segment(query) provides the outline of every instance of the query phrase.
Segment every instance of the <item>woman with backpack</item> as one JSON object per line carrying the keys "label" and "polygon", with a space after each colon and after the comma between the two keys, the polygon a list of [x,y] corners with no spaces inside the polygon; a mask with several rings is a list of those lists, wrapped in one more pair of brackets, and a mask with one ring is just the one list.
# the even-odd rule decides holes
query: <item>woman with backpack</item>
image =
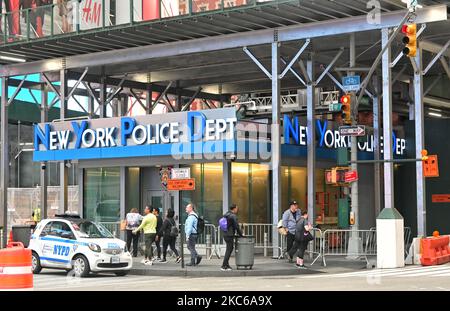
{"label": "woman with backpack", "polygon": [[181,258],[175,246],[176,240],[179,233],[174,217],[175,214],[173,209],[168,209],[167,214],[162,226],[161,230],[163,237],[163,257],[160,263],[167,263],[166,256],[168,247],[170,246],[170,248],[175,254],[177,256],[176,261],[177,265],[181,260]]}

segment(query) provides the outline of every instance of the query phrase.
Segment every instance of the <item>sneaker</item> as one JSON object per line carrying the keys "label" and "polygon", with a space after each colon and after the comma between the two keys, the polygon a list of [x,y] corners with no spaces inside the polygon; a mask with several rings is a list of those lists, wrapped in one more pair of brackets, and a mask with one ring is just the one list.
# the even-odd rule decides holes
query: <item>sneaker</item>
{"label": "sneaker", "polygon": [[181,257],[177,257],[175,261],[176,264],[179,264],[181,261]]}
{"label": "sneaker", "polygon": [[202,260],[202,256],[197,256],[196,261],[196,265],[200,264],[201,260]]}
{"label": "sneaker", "polygon": [[160,261],[158,262],[162,261],[161,257],[157,257],[156,260],[156,261]]}
{"label": "sneaker", "polygon": [[153,265],[153,261],[148,260],[145,264],[145,265],[152,266]]}
{"label": "sneaker", "polygon": [[167,263],[167,260],[165,259],[163,259],[158,262],[162,263]]}
{"label": "sneaker", "polygon": [[222,271],[227,271],[227,267],[223,267],[223,266],[219,269]]}
{"label": "sneaker", "polygon": [[304,266],[306,265],[302,265],[296,264],[296,267],[300,269],[308,269]]}
{"label": "sneaker", "polygon": [[227,266],[226,269],[226,271],[232,271],[233,270],[231,266]]}
{"label": "sneaker", "polygon": [[140,263],[144,264],[149,260],[144,259],[143,258],[140,262]]}

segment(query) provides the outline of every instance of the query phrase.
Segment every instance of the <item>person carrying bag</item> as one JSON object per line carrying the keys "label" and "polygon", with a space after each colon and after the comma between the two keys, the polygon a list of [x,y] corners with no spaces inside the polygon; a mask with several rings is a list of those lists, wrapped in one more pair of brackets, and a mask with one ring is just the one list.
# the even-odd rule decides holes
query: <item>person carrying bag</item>
{"label": "person carrying bag", "polygon": [[303,211],[301,214],[301,219],[298,221],[296,231],[295,237],[295,241],[293,246],[289,252],[289,256],[292,258],[298,252],[297,256],[296,265],[299,268],[306,269],[303,258],[309,242],[314,239],[311,233],[312,227],[307,221],[308,215],[307,211]]}

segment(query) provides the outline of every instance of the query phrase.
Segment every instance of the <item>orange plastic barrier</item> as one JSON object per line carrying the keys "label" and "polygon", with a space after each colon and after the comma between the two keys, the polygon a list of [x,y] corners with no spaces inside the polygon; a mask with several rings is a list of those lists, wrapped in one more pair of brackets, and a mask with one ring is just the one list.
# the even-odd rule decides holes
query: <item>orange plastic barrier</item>
{"label": "orange plastic barrier", "polygon": [[426,238],[421,239],[421,244],[422,252],[421,261],[422,265],[426,266],[433,265],[438,265],[450,262],[450,257],[449,236],[442,236],[438,237],[434,237]]}
{"label": "orange plastic barrier", "polygon": [[8,243],[8,248],[0,250],[0,290],[32,289],[33,287],[32,261],[31,250],[25,248],[21,242],[14,242],[9,244]]}

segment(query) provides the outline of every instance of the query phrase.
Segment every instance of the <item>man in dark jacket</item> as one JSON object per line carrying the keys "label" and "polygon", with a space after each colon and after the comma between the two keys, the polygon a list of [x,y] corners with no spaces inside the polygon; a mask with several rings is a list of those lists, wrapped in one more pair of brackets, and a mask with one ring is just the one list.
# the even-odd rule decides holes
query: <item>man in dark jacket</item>
{"label": "man in dark jacket", "polygon": [[236,233],[240,236],[244,236],[238,224],[237,216],[238,208],[236,204],[232,204],[228,212],[223,216],[227,218],[227,231],[223,231],[224,238],[226,245],[226,250],[223,262],[221,269],[223,271],[231,271],[232,269],[229,264],[229,259],[233,250],[234,246],[234,237]]}
{"label": "man in dark jacket", "polygon": [[159,213],[159,208],[154,208],[153,210],[153,214],[155,215],[157,219],[156,234],[155,244],[157,249],[157,256],[156,260],[161,261],[161,248],[160,243],[161,239],[163,236],[162,228],[163,222],[163,220]]}

